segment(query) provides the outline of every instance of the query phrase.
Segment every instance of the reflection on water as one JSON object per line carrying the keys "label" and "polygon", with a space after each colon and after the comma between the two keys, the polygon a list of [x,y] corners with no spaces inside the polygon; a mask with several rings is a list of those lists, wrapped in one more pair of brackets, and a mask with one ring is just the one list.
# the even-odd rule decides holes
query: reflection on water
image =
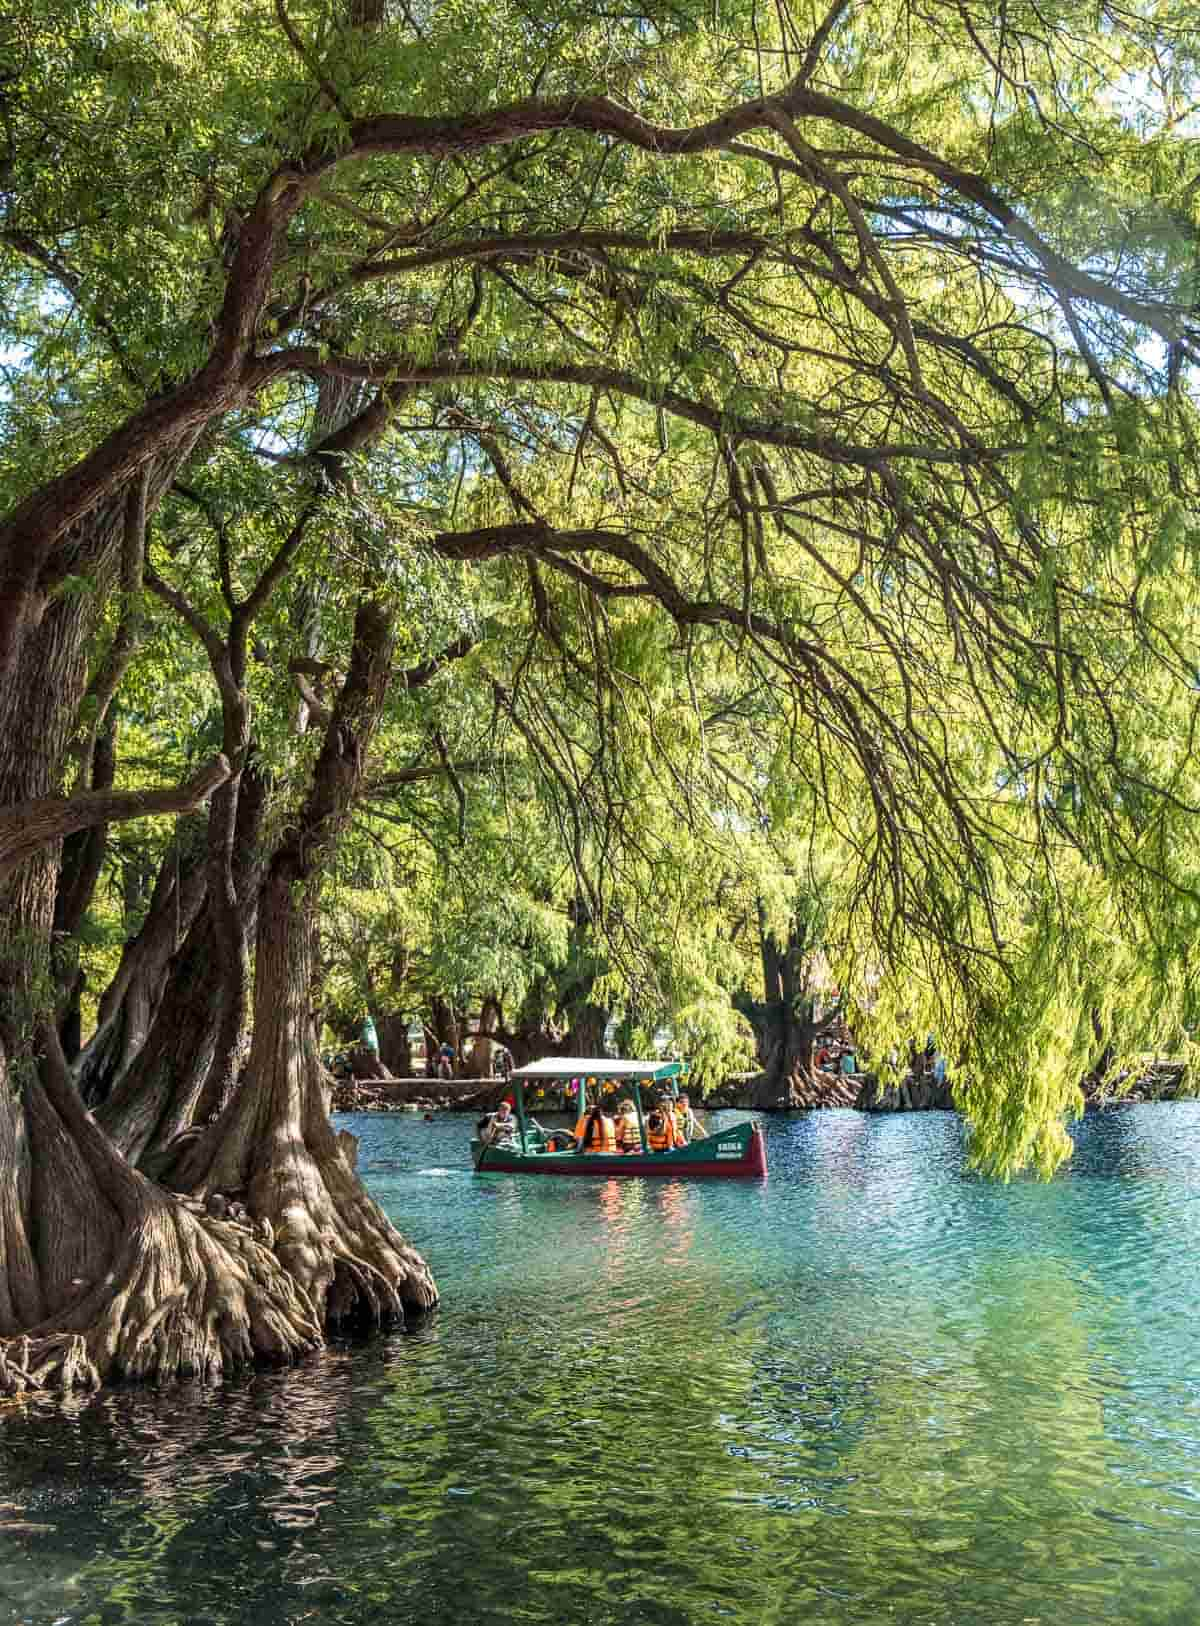
{"label": "reflection on water", "polygon": [[16,1407],[0,1413],[0,1621],[36,1623],[303,1623],[511,1622],[675,1626],[705,1621],[973,1626],[1131,1622],[1195,1626],[1200,1588],[1200,1341],[1193,1314],[1200,1282],[1200,1106],[1137,1107],[1086,1123],[1071,1170],[1051,1184],[988,1185],[964,1173],[959,1123],[945,1114],[872,1120],[849,1112],[769,1124],[770,1183],[478,1179],[465,1170],[467,1120],[353,1119],[368,1183],[434,1261],[447,1308],[413,1334],[333,1349],[295,1372],[252,1375],[218,1390],[110,1393],[53,1411]]}

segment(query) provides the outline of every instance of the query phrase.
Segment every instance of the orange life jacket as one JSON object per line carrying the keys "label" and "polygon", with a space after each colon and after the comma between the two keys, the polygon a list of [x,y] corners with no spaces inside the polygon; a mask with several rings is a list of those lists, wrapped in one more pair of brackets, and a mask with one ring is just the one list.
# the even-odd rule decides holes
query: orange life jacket
{"label": "orange life jacket", "polygon": [[665,1110],[661,1114],[661,1126],[656,1129],[647,1120],[647,1139],[650,1150],[656,1152],[671,1149],[675,1143],[675,1132],[673,1126],[673,1114]]}
{"label": "orange life jacket", "polygon": [[636,1152],[640,1153],[642,1149],[641,1133],[636,1116],[629,1114],[621,1116],[617,1130],[617,1139],[620,1149],[626,1153]]}
{"label": "orange life jacket", "polygon": [[[598,1121],[592,1120],[596,1125],[592,1132],[591,1142],[581,1146],[584,1152],[614,1155],[616,1151],[616,1138],[614,1119],[606,1115],[601,1115]],[[587,1132],[587,1120],[580,1136],[585,1137]]]}

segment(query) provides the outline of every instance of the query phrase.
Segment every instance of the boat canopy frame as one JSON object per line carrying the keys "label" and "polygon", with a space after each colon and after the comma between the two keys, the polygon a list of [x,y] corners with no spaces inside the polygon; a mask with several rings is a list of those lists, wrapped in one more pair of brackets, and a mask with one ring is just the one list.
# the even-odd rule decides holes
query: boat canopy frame
{"label": "boat canopy frame", "polygon": [[587,1112],[587,1084],[589,1079],[627,1083],[631,1089],[638,1118],[642,1155],[649,1150],[640,1085],[644,1082],[669,1085],[673,1101],[678,1095],[678,1080],[687,1078],[688,1066],[680,1061],[661,1062],[603,1058],[567,1057],[544,1059],[530,1063],[512,1073],[509,1081],[515,1088],[515,1100],[522,1155],[527,1155],[527,1123],[524,1105],[524,1084],[578,1080],[579,1090],[578,1112],[581,1117]]}
{"label": "boat canopy frame", "polygon": [[664,1062],[590,1057],[564,1057],[538,1060],[513,1071],[509,1080],[535,1082],[561,1080],[572,1080],[589,1075],[617,1080],[659,1080],[686,1075],[688,1069],[685,1063],[677,1060]]}

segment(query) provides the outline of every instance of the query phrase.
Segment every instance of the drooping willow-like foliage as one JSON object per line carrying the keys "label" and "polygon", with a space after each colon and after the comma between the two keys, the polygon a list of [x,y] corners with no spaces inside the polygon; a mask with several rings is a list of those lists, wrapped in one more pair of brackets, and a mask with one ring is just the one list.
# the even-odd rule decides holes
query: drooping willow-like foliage
{"label": "drooping willow-like foliage", "polygon": [[[962,1079],[981,1164],[1002,1171],[1062,1155],[1061,1116],[1097,1056],[1183,1043],[1194,997],[1196,354],[1195,34],[1187,10],[896,4],[764,7],[723,2],[609,14],[571,4],[463,6],[367,11],[315,5],[217,9],[203,23],[170,7],[33,8],[13,34],[17,74],[6,84],[5,285],[11,317],[0,662],[19,673],[46,607],[71,598],[94,640],[92,701],[126,657],[113,526],[94,523],[151,466],[186,458],[152,505],[146,584],[195,631],[199,611],[221,625],[269,573],[245,680],[283,783],[305,756],[289,728],[294,685],[333,665],[362,584],[392,596],[412,662],[458,649],[450,692],[400,696],[384,734],[409,821],[432,776],[458,841],[520,801],[562,865],[534,893],[569,885],[608,946],[612,975],[648,1014],[716,1009],[750,901],[783,910],[814,884],[828,891],[828,952],[878,1038],[936,1027]],[[291,609],[302,581],[311,635],[302,649]],[[330,391],[343,397],[336,431],[318,433]],[[44,773],[64,783],[71,763],[61,750]]]}

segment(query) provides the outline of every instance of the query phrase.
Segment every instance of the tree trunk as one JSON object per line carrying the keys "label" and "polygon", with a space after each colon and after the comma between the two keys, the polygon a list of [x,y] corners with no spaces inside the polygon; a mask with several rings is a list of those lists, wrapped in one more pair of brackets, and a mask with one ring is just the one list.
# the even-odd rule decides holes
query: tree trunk
{"label": "tree trunk", "polygon": [[118,1077],[125,1071],[146,1042],[164,994],[174,953],[184,941],[205,899],[206,876],[200,853],[202,843],[196,820],[181,821],[175,839],[162,861],[140,931],[125,944],[117,972],[99,1000],[97,1027],[71,1066],[84,1103],[94,1107],[107,1100]]}
{"label": "tree trunk", "polygon": [[[85,648],[89,620],[74,601],[64,600],[51,605],[28,636],[28,659],[6,683],[0,684],[0,807],[10,808],[50,798],[56,790],[86,673]],[[62,839],[33,849],[0,878],[0,1039],[6,1051],[9,1070],[20,1081],[36,1069],[35,1027],[54,1008],[51,949]]]}
{"label": "tree trunk", "polygon": [[393,1077],[406,1078],[413,1076],[413,1062],[411,1041],[409,1037],[409,1021],[407,1016],[398,1013],[379,1017],[376,1024],[379,1041],[379,1056],[384,1066]]}
{"label": "tree trunk", "polygon": [[[63,992],[59,1019],[64,1051],[69,1062],[75,1060],[82,1047],[81,998],[86,979],[79,965],[79,930],[94,895],[107,848],[108,826],[103,824],[74,833],[64,841],[56,889],[53,930],[56,949],[56,975]],[[110,726],[97,737],[92,757],[91,789],[99,791],[111,789],[115,779],[115,732]]]}
{"label": "tree trunk", "polygon": [[494,996],[488,996],[483,1000],[470,1055],[464,1065],[464,1076],[477,1079],[491,1079],[494,1071],[494,1063],[501,1012],[500,1004]]}
{"label": "tree trunk", "polygon": [[257,772],[247,767],[235,788],[236,831],[231,842],[224,829],[229,808],[212,810],[203,869],[206,885],[205,904],[171,963],[167,985],[146,1042],[130,1062],[97,1115],[107,1133],[130,1160],[152,1174],[172,1160],[170,1150],[184,1132],[217,1116],[234,1090],[245,1028],[247,1000],[239,967],[226,967],[223,976],[214,976],[213,966],[237,943],[220,937],[213,900],[214,873],[224,868],[240,915],[235,934],[248,963],[245,937],[255,924],[259,873],[258,843],[265,802],[265,782]]}
{"label": "tree trunk", "polygon": [[96,1110],[97,1121],[120,1151],[136,1165],[151,1146],[165,1141],[163,1119],[172,1119],[173,1137],[188,1126],[216,1046],[218,1019],[212,974],[216,945],[208,908],[201,912],[172,961],[165,990],[148,1037],[118,1079],[109,1097]]}
{"label": "tree trunk", "polygon": [[[215,1219],[156,1187],[130,1167],[87,1113],[74,1089],[53,1028],[44,1024],[39,1033],[43,1054],[40,1075],[27,1082],[23,1102],[37,1153],[28,1198],[36,1214],[36,1248],[29,1248],[30,1227],[10,1226],[11,1206],[4,1213],[7,1246],[8,1330],[21,1333],[0,1348],[0,1393],[54,1387],[93,1387],[113,1377],[167,1379],[184,1376],[217,1377],[229,1366],[255,1358],[291,1359],[323,1341],[312,1305],[268,1246],[246,1226]],[[0,1133],[12,1151],[9,1092],[1,1090]]]}
{"label": "tree trunk", "polygon": [[406,944],[401,939],[393,949],[388,992],[385,998],[392,1009],[376,1017],[380,1059],[393,1076],[403,1078],[413,1076],[412,1044],[409,1036],[410,1022],[405,1012],[408,1007],[409,956]]}
{"label": "tree trunk", "polygon": [[764,998],[757,1002],[742,994],[733,1003],[750,1021],[754,1032],[760,1069],[750,1088],[753,1108],[768,1111],[786,1110],[807,1103],[814,1080],[813,1045],[815,1031],[812,996],[808,986],[806,962],[810,949],[803,923],[797,917],[791,920],[786,941],[781,946],[773,932],[768,931],[760,904],[760,943]]}
{"label": "tree trunk", "polygon": [[391,619],[377,603],[365,602],[358,609],[349,671],[331,714],[306,803],[270,862],[260,898],[255,966],[253,1039],[243,1084],[218,1120],[182,1155],[171,1183],[204,1198],[239,1196],[257,1223],[272,1227],[277,1255],[323,1320],[338,1323],[354,1318],[378,1324],[436,1304],[436,1289],[428,1269],[362,1187],[338,1145],[327,1116],[319,1058],[310,1019],[314,912],[320,863],[343,826],[361,784],[363,763],[386,693],[392,645]]}
{"label": "tree trunk", "polygon": [[[291,1356],[321,1341],[311,1306],[273,1254],[242,1229],[205,1220],[137,1175],[88,1114],[71,1079],[58,1039],[50,955],[58,863],[57,843],[52,842],[22,860],[0,885],[0,1145],[0,1330],[14,1337],[0,1351],[0,1391],[92,1384],[114,1375],[171,1377],[189,1371],[211,1376],[230,1362],[258,1355]],[[84,650],[96,605],[70,595],[13,622],[21,637],[20,661],[0,690],[0,806],[56,794],[85,678]],[[88,554],[101,585],[106,566],[102,539]]]}
{"label": "tree trunk", "polygon": [[517,1070],[534,1060],[554,1054],[559,1043],[559,1036],[548,1029],[545,1006],[548,997],[544,981],[539,979],[528,991],[517,1017],[516,1027],[510,1030],[501,1025],[499,1034]]}
{"label": "tree trunk", "polygon": [[611,1013],[608,1009],[585,1000],[570,1011],[570,1026],[559,1047],[561,1054],[600,1058],[606,1056],[605,1037]]}
{"label": "tree trunk", "polygon": [[[232,836],[224,808],[214,827],[210,818],[209,853],[209,892],[215,943],[223,964],[217,1004],[217,1028],[210,1062],[191,1118],[185,1122],[207,1123],[222,1111],[235,1089],[240,1062],[243,1058],[250,999],[250,966],[249,943],[256,927],[258,890],[262,872],[262,858],[259,847],[267,802],[267,782],[253,753],[238,777],[234,793]],[[214,873],[219,870],[222,877],[221,889],[214,895]]]}
{"label": "tree trunk", "polygon": [[743,1009],[755,1030],[761,1069],[751,1085],[752,1106],[758,1110],[786,1110],[803,1104],[813,1082],[813,1042],[815,1026],[811,1018],[811,1003],[805,1004],[802,1015],[781,1001]]}
{"label": "tree trunk", "polygon": [[442,1045],[449,1045],[453,1051],[456,1059],[455,1072],[461,1057],[461,1029],[451,1002],[441,995],[434,995],[430,1002],[430,1017],[428,1027],[434,1038],[433,1068],[426,1067],[430,1076],[438,1076],[437,1053]]}

